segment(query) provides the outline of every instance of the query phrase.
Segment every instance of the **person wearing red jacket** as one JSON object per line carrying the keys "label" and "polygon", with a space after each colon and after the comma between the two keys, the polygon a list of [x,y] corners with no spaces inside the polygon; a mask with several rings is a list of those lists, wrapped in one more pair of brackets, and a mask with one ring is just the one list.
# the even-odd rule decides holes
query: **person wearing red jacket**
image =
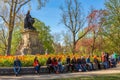
{"label": "person wearing red jacket", "polygon": [[56,73],[60,73],[58,71],[58,62],[56,58],[53,58],[52,62],[52,66],[53,68]]}
{"label": "person wearing red jacket", "polygon": [[39,74],[40,66],[40,64],[37,58],[36,56],[34,59],[33,67],[34,65],[35,73]]}

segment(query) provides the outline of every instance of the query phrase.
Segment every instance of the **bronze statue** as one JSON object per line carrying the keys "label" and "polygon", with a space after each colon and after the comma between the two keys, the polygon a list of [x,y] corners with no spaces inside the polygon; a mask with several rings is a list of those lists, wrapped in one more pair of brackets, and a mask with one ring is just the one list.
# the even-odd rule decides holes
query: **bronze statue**
{"label": "bronze statue", "polygon": [[24,29],[36,30],[34,26],[33,28],[33,23],[35,22],[34,18],[31,17],[30,12],[31,11],[28,11],[24,20]]}

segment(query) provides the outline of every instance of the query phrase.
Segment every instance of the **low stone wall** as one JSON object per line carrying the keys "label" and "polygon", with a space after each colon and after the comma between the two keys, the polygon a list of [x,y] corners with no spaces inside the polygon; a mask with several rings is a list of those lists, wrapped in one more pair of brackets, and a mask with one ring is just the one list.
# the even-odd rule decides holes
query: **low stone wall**
{"label": "low stone wall", "polygon": [[[97,70],[98,70],[98,66],[94,64],[93,65],[94,69]],[[104,66],[101,62],[100,64],[100,68],[103,69],[104,69]]]}
{"label": "low stone wall", "polygon": [[[1,67],[0,70],[0,75],[14,75],[14,72],[13,67]],[[35,72],[34,67],[21,67],[20,75],[21,74],[35,74]],[[47,73],[48,73],[48,70],[46,66],[41,66],[40,71],[40,73],[44,73],[42,74]]]}
{"label": "low stone wall", "polygon": [[[0,67],[0,75],[14,75],[13,67]],[[24,75],[22,74],[35,74],[35,72],[34,67],[22,67],[20,73],[20,74]],[[41,66],[40,70],[40,74],[44,74],[49,73],[48,68],[47,70],[47,66]],[[98,68],[94,63],[93,65],[95,70],[98,70]],[[101,63],[101,67],[103,70],[104,67]],[[66,71],[66,67],[64,71],[65,73]]]}

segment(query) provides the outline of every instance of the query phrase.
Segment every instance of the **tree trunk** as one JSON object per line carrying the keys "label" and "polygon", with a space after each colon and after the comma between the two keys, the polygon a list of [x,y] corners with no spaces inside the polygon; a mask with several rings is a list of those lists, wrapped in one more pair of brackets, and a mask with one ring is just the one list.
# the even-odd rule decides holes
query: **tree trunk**
{"label": "tree trunk", "polygon": [[93,31],[93,36],[94,34],[93,38],[93,42],[92,46],[91,55],[93,55],[95,47],[95,42],[96,38],[95,35],[95,31]]}
{"label": "tree trunk", "polygon": [[75,37],[75,33],[73,31],[73,47],[72,52],[74,56],[75,53],[75,48],[76,44]]}
{"label": "tree trunk", "polygon": [[73,49],[72,52],[74,56],[75,53],[75,45],[73,45]]}
{"label": "tree trunk", "polygon": [[7,42],[8,46],[7,47],[6,55],[10,55],[11,51],[11,46],[12,38],[12,34],[13,30],[9,30]]}

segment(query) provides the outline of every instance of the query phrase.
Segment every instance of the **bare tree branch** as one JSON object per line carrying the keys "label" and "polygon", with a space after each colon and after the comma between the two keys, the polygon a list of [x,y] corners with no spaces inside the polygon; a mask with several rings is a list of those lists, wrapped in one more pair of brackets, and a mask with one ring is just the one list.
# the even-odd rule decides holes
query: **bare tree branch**
{"label": "bare tree branch", "polygon": [[0,16],[7,25],[8,25],[8,23],[4,16],[0,15]]}
{"label": "bare tree branch", "polygon": [[31,1],[32,0],[28,0],[26,1],[20,5],[16,11],[17,14],[18,12],[21,8],[21,7]]}
{"label": "bare tree branch", "polygon": [[[65,7],[66,8],[61,8],[62,12],[63,12],[62,16],[63,24],[69,29],[72,34],[73,42],[72,41],[73,51],[72,49],[73,55],[75,53],[75,49],[77,38],[78,33],[80,30],[80,28],[81,30],[83,26],[84,28],[84,18],[82,18],[83,13],[82,15],[81,11],[82,13],[80,3],[78,0],[66,0],[66,4]],[[85,34],[78,38],[79,39],[86,35],[87,34],[87,30],[85,33]],[[64,9],[65,9],[67,10],[65,11]]]}
{"label": "bare tree branch", "polygon": [[76,43],[88,33],[92,28],[88,29],[86,29],[88,30],[84,32],[84,34],[79,37],[76,41]]}

